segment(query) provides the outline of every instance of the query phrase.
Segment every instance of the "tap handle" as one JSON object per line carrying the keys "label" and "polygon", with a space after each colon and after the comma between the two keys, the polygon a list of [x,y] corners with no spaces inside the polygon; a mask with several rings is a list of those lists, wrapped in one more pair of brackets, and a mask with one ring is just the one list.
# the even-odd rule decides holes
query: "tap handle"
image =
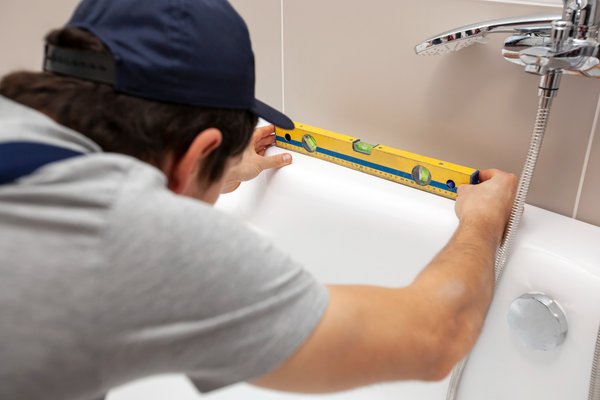
{"label": "tap handle", "polygon": [[477,42],[485,42],[485,35],[493,33],[513,33],[550,32],[553,22],[561,19],[562,15],[537,15],[535,16],[530,16],[492,20],[465,26],[448,31],[432,37],[417,45],[415,49],[417,54],[426,55],[432,55],[459,50]]}

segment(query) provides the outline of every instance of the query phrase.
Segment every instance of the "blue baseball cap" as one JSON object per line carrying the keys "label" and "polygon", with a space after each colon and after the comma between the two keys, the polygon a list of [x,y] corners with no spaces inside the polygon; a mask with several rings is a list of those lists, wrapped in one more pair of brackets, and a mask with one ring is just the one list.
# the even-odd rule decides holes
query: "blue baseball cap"
{"label": "blue baseball cap", "polygon": [[62,49],[47,45],[44,69],[48,71],[111,84],[118,92],[147,99],[193,106],[247,110],[283,129],[294,129],[294,124],[287,116],[255,98],[255,63],[248,29],[242,18],[226,0],[83,0],[66,26],[84,29],[98,37],[110,50],[112,57],[68,49]]}

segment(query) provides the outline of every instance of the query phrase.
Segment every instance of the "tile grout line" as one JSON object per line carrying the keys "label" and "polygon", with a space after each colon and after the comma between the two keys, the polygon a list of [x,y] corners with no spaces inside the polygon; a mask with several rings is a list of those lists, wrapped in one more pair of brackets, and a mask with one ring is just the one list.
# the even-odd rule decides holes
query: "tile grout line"
{"label": "tile grout line", "polygon": [[600,94],[599,96],[595,116],[592,126],[587,149],[583,164],[581,176],[573,212],[573,218],[576,219],[578,212],[584,185],[590,159],[591,155],[592,148],[594,141],[600,115]]}
{"label": "tile grout line", "polygon": [[281,22],[281,77],[282,89],[281,87],[282,101],[282,112],[284,113],[286,112],[285,101],[285,74],[284,39],[284,0],[280,0]]}

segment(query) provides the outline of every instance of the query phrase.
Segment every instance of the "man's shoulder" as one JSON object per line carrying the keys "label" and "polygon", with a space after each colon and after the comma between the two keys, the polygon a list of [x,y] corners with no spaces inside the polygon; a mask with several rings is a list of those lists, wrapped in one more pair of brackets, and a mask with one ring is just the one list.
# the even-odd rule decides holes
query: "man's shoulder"
{"label": "man's shoulder", "polygon": [[194,242],[201,236],[215,237],[211,241],[222,240],[224,236],[233,237],[245,237],[249,230],[241,223],[229,215],[202,201],[173,193],[167,186],[164,175],[160,174],[153,167],[136,164],[131,166],[124,176],[122,184],[114,204],[110,223],[116,235],[134,235],[150,242],[157,240],[176,247],[184,245],[188,242]]}

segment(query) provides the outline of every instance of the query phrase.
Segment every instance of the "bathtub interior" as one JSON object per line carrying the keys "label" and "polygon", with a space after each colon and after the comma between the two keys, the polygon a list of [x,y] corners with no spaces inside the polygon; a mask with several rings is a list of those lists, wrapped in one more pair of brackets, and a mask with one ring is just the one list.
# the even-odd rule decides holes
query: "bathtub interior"
{"label": "bathtub interior", "polygon": [[[457,225],[453,201],[295,153],[293,165],[264,174],[231,194],[222,196],[218,208],[237,217],[300,261],[321,281],[326,283],[367,284],[395,287],[407,285],[447,242]],[[549,399],[586,398],[600,313],[600,228],[588,225],[528,205],[514,251],[492,305],[482,335],[473,352],[461,388],[461,399]],[[556,299],[564,309],[569,322],[569,331],[565,343],[555,350],[543,352],[527,348],[509,331],[506,315],[512,300],[527,292],[542,292]],[[407,382],[386,384],[329,396],[288,395],[254,388],[248,385],[238,385],[207,396],[216,400],[248,398],[255,399],[341,398],[346,399],[390,399],[407,398],[424,400],[445,398],[448,379],[434,383]],[[181,399],[200,398],[183,378],[173,376],[149,379],[122,387],[111,393],[110,400],[156,399],[171,398],[178,392]],[[271,149],[270,154],[280,153],[281,149]]]}

